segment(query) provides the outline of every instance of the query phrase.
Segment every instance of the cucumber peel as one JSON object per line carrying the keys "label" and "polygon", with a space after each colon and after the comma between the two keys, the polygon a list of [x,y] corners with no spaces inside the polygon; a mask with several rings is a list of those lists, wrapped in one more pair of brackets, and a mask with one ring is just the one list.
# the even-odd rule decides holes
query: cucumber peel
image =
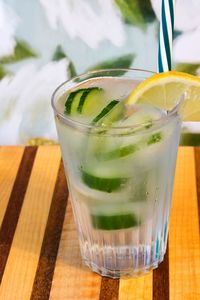
{"label": "cucumber peel", "polygon": [[106,177],[106,175],[105,173],[105,177],[102,177],[94,175],[89,172],[82,169],[81,172],[83,182],[90,188],[105,192],[110,193],[114,191],[119,189],[121,185],[122,185],[127,182],[127,178],[119,177]]}
{"label": "cucumber peel", "polygon": [[140,223],[137,218],[133,213],[129,213],[125,214],[115,214],[107,215],[95,214],[91,214],[91,218],[93,226],[95,229],[108,230],[116,230],[129,228],[134,227],[140,225]]}
{"label": "cucumber peel", "polygon": [[92,88],[88,88],[76,90],[70,93],[67,98],[65,104],[65,108],[64,113],[68,115],[82,115],[87,117],[90,116],[96,116],[105,104],[105,99],[104,90],[100,88],[96,87],[90,87]]}
{"label": "cucumber peel", "polygon": [[81,97],[84,92],[84,89],[80,89],[70,93],[65,103],[65,109],[64,113],[70,115],[71,115],[77,112],[77,108]]}
{"label": "cucumber peel", "polygon": [[[91,105],[90,106],[90,112],[93,109],[94,99],[93,99],[96,94],[98,95],[100,91],[101,93],[102,91],[103,90],[97,87],[92,87],[84,90],[80,98],[80,100],[77,108],[77,112],[81,114],[84,113],[84,109],[87,113],[87,109],[88,101]],[[86,110],[85,108],[86,106]]]}
{"label": "cucumber peel", "polygon": [[98,160],[100,161],[104,161],[116,159],[120,158],[125,157],[132,154],[136,152],[139,148],[138,146],[134,144],[132,144],[122,147],[120,147],[111,151],[106,152],[98,154],[97,157]]}
{"label": "cucumber peel", "polygon": [[113,105],[112,110],[111,108],[107,114],[106,114],[101,118],[99,123],[97,123],[98,125],[107,126],[112,126],[113,122],[115,122],[122,118],[124,115],[125,107],[123,101],[120,101],[114,100],[109,103],[112,106],[111,102],[112,103],[116,105]]}
{"label": "cucumber peel", "polygon": [[94,124],[98,122],[104,117],[105,117],[105,115],[109,114],[109,113],[114,106],[120,102],[116,100],[111,100],[113,101],[109,102],[109,104],[103,108],[101,112],[93,119],[92,123]]}

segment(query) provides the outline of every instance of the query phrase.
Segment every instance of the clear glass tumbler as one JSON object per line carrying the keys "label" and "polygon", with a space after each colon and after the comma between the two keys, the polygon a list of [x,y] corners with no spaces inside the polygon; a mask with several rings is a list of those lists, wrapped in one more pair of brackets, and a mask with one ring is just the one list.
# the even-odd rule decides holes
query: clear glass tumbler
{"label": "clear glass tumbler", "polygon": [[[86,265],[99,274],[113,278],[137,276],[157,267],[164,257],[167,242],[169,218],[177,153],[181,127],[181,122],[176,108],[168,113],[152,106],[133,106],[137,113],[132,117],[132,112],[127,107],[126,117],[120,115],[120,104],[139,83],[153,74],[147,71],[128,69],[114,69],[87,73],[66,82],[59,86],[52,96],[52,101],[61,151],[68,183],[75,222],[77,227],[82,257]],[[103,102],[101,98],[97,97],[95,93],[87,102],[87,115],[79,115],[75,108],[70,114],[64,113],[66,99],[69,94],[77,90],[84,91],[89,88],[97,87],[106,91],[105,95],[109,100],[118,99],[114,110],[106,115],[103,123],[88,121],[89,116],[93,114],[93,109],[105,113],[105,108],[95,101]],[[81,103],[78,95],[76,101],[76,108]],[[106,99],[104,107],[109,103]]]}

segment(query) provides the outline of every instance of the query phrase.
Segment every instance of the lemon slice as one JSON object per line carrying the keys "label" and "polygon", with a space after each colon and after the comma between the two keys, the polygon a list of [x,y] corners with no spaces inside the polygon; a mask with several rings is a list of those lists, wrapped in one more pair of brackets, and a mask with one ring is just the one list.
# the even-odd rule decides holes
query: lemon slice
{"label": "lemon slice", "polygon": [[136,88],[129,96],[127,100],[128,104],[148,103],[155,106],[165,110],[172,110],[180,101],[183,97],[183,101],[180,107],[180,113],[182,117],[183,121],[200,121],[200,78],[194,76],[186,73],[173,71],[158,73],[147,79],[140,84]]}

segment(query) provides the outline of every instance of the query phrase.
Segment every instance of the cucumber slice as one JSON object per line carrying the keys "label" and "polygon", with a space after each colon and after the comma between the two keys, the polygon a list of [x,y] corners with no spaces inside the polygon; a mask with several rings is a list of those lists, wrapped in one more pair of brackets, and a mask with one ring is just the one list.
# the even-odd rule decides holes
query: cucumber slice
{"label": "cucumber slice", "polygon": [[120,102],[116,100],[112,100],[107,106],[103,108],[101,112],[93,119],[92,123],[94,124],[98,122],[107,114],[112,110],[115,105],[119,103]]}
{"label": "cucumber slice", "polygon": [[102,152],[98,154],[97,155],[97,159],[100,161],[104,161],[116,159],[120,158],[125,157],[134,153],[139,149],[139,146],[134,144],[131,144],[129,145],[115,149],[111,151],[105,152],[104,153]]}
{"label": "cucumber slice", "polygon": [[104,191],[110,193],[116,190],[120,189],[121,186],[126,183],[127,179],[128,178],[116,177],[106,177],[106,175],[105,173],[105,177],[102,177],[94,175],[82,169],[81,172],[83,182],[89,187],[100,191]]}
{"label": "cucumber slice", "polygon": [[159,142],[162,140],[162,133],[160,132],[158,132],[153,134],[148,138],[147,143],[147,145],[151,145]]}
{"label": "cucumber slice", "polygon": [[105,152],[97,152],[96,157],[99,161],[105,161],[122,158],[133,154],[139,150],[144,147],[158,143],[162,140],[162,134],[160,131],[149,136],[145,141],[143,140],[142,140],[136,144],[131,144],[121,147]]}
{"label": "cucumber slice", "polygon": [[[113,125],[113,122],[115,122],[123,118],[125,110],[125,104],[121,101],[115,102],[118,100],[114,100],[109,103],[109,104],[111,107],[111,108],[108,113],[104,114],[105,115],[101,117],[97,123],[99,125],[105,126],[109,126]],[[106,106],[105,109],[106,111]]]}
{"label": "cucumber slice", "polygon": [[100,88],[96,87],[92,87],[85,90],[81,96],[77,109],[77,112],[85,116],[93,116],[93,117],[99,113],[106,103],[105,94],[104,90]]}
{"label": "cucumber slice", "polygon": [[92,124],[99,123],[99,125],[112,125],[112,123],[119,120],[123,115],[125,108],[124,103],[117,100],[113,100],[108,103],[108,100],[106,100],[105,92],[102,88],[96,87],[91,87],[89,88],[81,89],[74,91],[69,94],[65,103],[65,113],[69,115],[78,114],[86,116],[93,116]]}
{"label": "cucumber slice", "polygon": [[126,214],[100,215],[99,213],[98,215],[92,214],[91,215],[92,224],[95,229],[110,230],[116,230],[129,228],[141,225],[137,217],[132,213],[128,213]]}
{"label": "cucumber slice", "polygon": [[93,89],[95,89],[95,90],[99,88],[97,88],[89,88],[85,90],[81,96],[80,99],[77,109],[77,112],[81,114],[84,106],[84,104],[86,101],[87,96],[91,93]]}
{"label": "cucumber slice", "polygon": [[[150,135],[145,139],[141,135],[141,138],[136,138],[130,135],[130,139],[123,144],[125,145],[121,145],[114,147],[111,145],[115,143],[110,143],[110,139],[105,139],[104,147],[99,147],[99,151],[97,150],[96,156],[97,160],[101,161],[105,161],[117,159],[121,158],[126,157],[133,154],[142,148],[152,144],[159,143],[162,139],[162,132],[158,132]],[[127,133],[133,133],[144,128],[148,129],[152,126],[152,122],[151,115],[149,115],[145,112],[135,111],[132,115],[128,116],[116,123],[118,127],[122,126],[122,130],[121,134],[124,134],[124,130],[123,127],[141,123],[144,126],[138,126],[131,128],[127,128]],[[154,112],[155,116],[157,116],[158,112]],[[109,134],[109,130],[112,131],[111,127],[108,131]]]}
{"label": "cucumber slice", "polygon": [[84,92],[84,89],[80,89],[82,90],[73,91],[75,92],[70,93],[65,103],[65,109],[64,113],[70,115],[72,115],[77,112],[77,108],[81,97]]}
{"label": "cucumber slice", "polygon": [[65,114],[72,115],[82,115],[87,117],[90,116],[94,117],[96,115],[100,112],[102,108],[106,103],[104,90],[100,88],[96,87],[90,87],[92,88],[81,89],[74,91],[69,94],[65,103]]}
{"label": "cucumber slice", "polygon": [[77,111],[80,100],[85,91],[85,89],[81,89],[83,90],[80,90],[76,92],[73,100],[71,106],[71,115],[73,115],[77,114]]}

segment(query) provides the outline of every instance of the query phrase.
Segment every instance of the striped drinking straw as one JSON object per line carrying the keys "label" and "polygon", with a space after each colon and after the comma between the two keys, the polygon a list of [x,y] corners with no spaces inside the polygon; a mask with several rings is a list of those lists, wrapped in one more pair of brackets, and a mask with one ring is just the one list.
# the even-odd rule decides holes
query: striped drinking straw
{"label": "striped drinking straw", "polygon": [[172,62],[171,64],[172,56],[172,44],[174,25],[174,4],[175,0],[161,0],[162,2],[161,8],[160,29],[159,43],[158,56],[158,70],[159,72],[163,72],[171,70],[171,68]]}

